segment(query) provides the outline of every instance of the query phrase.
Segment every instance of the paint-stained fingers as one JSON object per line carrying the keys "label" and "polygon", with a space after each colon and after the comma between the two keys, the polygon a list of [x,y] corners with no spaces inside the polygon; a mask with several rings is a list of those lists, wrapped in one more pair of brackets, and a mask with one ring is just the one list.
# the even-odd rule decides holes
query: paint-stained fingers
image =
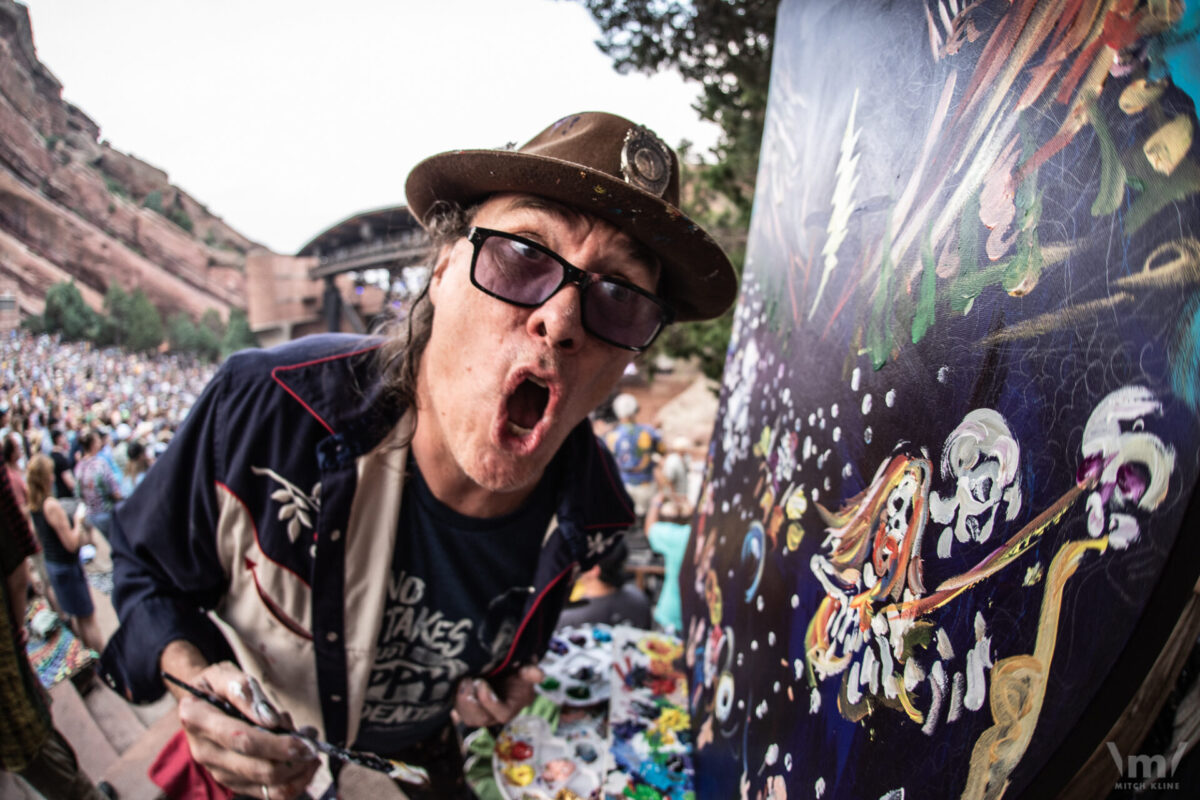
{"label": "paint-stained fingers", "polygon": [[525,666],[516,672],[505,677],[498,693],[485,682],[479,681],[481,685],[477,693],[480,703],[486,711],[494,717],[498,723],[506,723],[532,702],[536,695],[535,687],[544,677],[544,673],[535,666]]}
{"label": "paint-stained fingers", "polygon": [[459,683],[455,699],[454,712],[461,723],[469,727],[486,727],[494,724],[498,721],[487,711],[480,701],[479,690],[484,682],[469,678],[463,678]]}
{"label": "paint-stained fingers", "polygon": [[[179,714],[194,759],[208,768],[220,782],[235,791],[259,796],[262,786],[278,787],[277,796],[293,796],[308,783],[320,764],[317,752],[304,742],[289,735],[268,733],[229,716],[213,705],[189,694],[180,699]],[[191,682],[199,688],[223,698],[249,718],[266,727],[293,729],[291,716],[275,709],[258,683],[231,663],[223,662],[205,667]],[[299,788],[291,795],[286,794],[294,786]]]}
{"label": "paint-stained fingers", "polygon": [[219,782],[236,792],[258,793],[262,785],[285,788],[306,786],[320,764],[316,752],[300,740],[286,734],[273,734],[254,728],[226,715],[198,698],[186,697],[179,702],[179,714],[193,758],[210,770]]}

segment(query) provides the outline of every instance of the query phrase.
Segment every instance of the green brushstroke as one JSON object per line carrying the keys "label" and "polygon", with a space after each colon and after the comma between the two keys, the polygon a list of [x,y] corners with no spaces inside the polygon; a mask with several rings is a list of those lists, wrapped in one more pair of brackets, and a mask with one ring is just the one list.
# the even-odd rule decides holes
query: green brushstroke
{"label": "green brushstroke", "polygon": [[1139,146],[1128,151],[1125,166],[1130,176],[1130,186],[1141,185],[1142,193],[1132,202],[1124,221],[1124,232],[1127,237],[1131,237],[1156,214],[1172,203],[1181,201],[1200,190],[1200,169],[1191,157],[1186,157],[1168,177],[1154,170]]}
{"label": "green brushstroke", "polygon": [[959,256],[959,273],[950,286],[950,306],[953,313],[966,314],[975,298],[990,281],[980,284],[978,277],[981,273],[979,253],[979,217],[981,201],[981,190],[977,189],[968,199],[959,220],[958,250]]}
{"label": "green brushstroke", "polygon": [[1093,93],[1089,93],[1086,100],[1087,111],[1100,146],[1101,168],[1099,190],[1091,208],[1091,214],[1098,217],[1113,214],[1119,209],[1123,197],[1126,178],[1126,170],[1120,159],[1120,155],[1114,143],[1107,122],[1104,118]]}
{"label": "green brushstroke", "polygon": [[923,270],[918,303],[912,325],[912,342],[915,344],[922,340],[929,328],[933,325],[935,318],[936,284],[936,266],[933,253],[932,236],[932,223],[926,231],[922,241],[921,256]]}
{"label": "green brushstroke", "polygon": [[[1042,194],[1037,184],[1039,170],[1033,169],[1021,183],[1014,198],[1019,229],[1016,245],[1017,251],[1004,277],[1003,286],[1006,292],[1022,294],[1032,290],[1037,284],[1043,264],[1043,260],[1037,230],[1042,212]],[[1036,150],[1035,137],[1029,135],[1027,119],[1023,114],[1020,123],[1022,146],[1022,161],[1026,163]]]}
{"label": "green brushstroke", "polygon": [[892,346],[890,318],[888,313],[892,290],[893,267],[890,254],[892,239],[892,218],[889,210],[882,242],[882,259],[880,267],[880,275],[868,328],[867,349],[871,356],[874,369],[879,370],[886,362]]}
{"label": "green brushstroke", "polygon": [[1190,308],[1182,315],[1186,321],[1180,328],[1175,349],[1171,359],[1171,380],[1173,392],[1196,412],[1200,412],[1200,295],[1196,295],[1191,302]]}

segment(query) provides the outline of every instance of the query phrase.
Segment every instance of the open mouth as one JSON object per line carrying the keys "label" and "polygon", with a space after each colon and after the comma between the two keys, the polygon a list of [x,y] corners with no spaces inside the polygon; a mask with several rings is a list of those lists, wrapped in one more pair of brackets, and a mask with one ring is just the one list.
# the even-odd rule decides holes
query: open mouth
{"label": "open mouth", "polygon": [[550,399],[550,393],[546,384],[534,376],[526,376],[515,388],[506,401],[507,425],[509,432],[522,437],[531,432],[543,418]]}

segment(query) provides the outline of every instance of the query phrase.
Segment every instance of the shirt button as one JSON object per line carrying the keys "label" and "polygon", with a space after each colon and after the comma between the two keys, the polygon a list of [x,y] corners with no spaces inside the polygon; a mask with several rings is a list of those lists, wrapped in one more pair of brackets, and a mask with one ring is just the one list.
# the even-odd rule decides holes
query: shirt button
{"label": "shirt button", "polygon": [[338,638],[338,634],[335,632],[330,632],[326,634],[326,638],[328,642],[336,642]]}
{"label": "shirt button", "polygon": [[334,542],[340,540],[341,536],[341,530],[334,530],[330,535],[330,540]]}

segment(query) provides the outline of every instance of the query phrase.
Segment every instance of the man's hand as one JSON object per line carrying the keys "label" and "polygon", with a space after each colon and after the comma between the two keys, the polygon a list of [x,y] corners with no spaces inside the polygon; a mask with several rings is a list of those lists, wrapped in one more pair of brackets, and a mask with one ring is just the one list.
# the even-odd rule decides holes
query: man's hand
{"label": "man's hand", "polygon": [[[207,768],[218,782],[236,793],[266,800],[288,800],[300,794],[308,785],[320,764],[317,755],[304,742],[285,734],[271,734],[248,725],[227,715],[207,702],[185,693],[179,699],[179,715],[193,759]],[[225,699],[249,718],[267,727],[294,728],[290,716],[273,708],[258,683],[228,661],[205,667],[197,673],[177,676],[196,687]]]}
{"label": "man's hand", "polygon": [[454,712],[462,723],[470,727],[483,727],[507,723],[536,697],[535,686],[545,678],[544,672],[536,665],[526,665],[504,678],[499,694],[484,680],[467,678],[460,681],[456,697]]}

